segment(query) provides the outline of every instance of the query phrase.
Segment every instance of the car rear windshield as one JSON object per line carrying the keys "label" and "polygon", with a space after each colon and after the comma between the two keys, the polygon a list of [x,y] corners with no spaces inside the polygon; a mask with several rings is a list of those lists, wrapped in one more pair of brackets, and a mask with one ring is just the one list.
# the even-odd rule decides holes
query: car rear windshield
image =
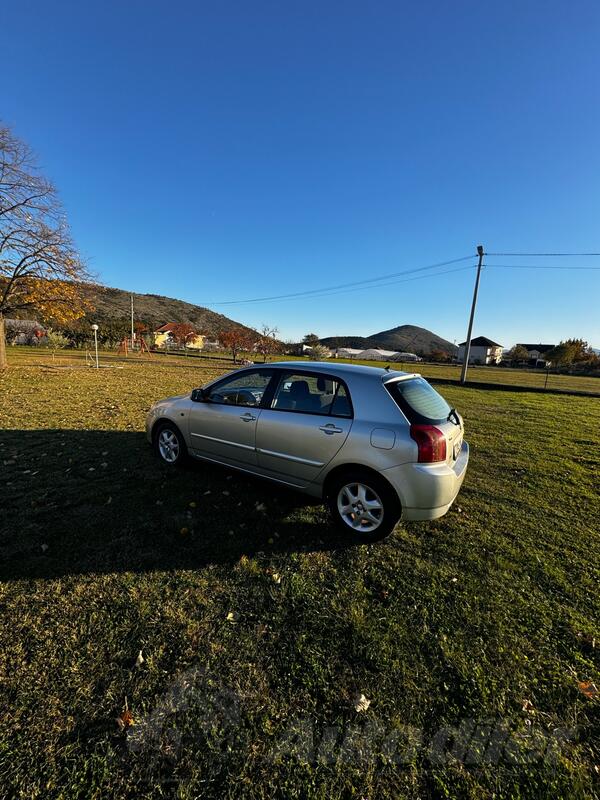
{"label": "car rear windshield", "polygon": [[421,377],[405,380],[388,382],[384,385],[399,407],[405,414],[409,422],[417,424],[439,424],[447,420],[452,409],[440,394],[425,380]]}

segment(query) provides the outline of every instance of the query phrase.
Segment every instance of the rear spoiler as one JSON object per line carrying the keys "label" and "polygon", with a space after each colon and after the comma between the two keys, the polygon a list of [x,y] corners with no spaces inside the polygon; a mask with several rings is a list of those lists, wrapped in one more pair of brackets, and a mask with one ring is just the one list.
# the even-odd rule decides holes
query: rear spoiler
{"label": "rear spoiler", "polygon": [[390,373],[390,375],[381,377],[384,384],[392,383],[409,380],[410,379],[423,377],[420,373],[410,373],[396,374]]}

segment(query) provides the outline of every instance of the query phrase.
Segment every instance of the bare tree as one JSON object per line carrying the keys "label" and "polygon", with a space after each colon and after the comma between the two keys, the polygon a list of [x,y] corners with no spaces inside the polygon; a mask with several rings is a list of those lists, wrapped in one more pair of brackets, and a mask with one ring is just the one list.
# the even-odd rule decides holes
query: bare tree
{"label": "bare tree", "polygon": [[81,317],[89,304],[83,296],[81,281],[90,281],[91,277],[76,250],[55,188],[40,172],[30,148],[15,136],[8,127],[0,125],[0,369],[6,366],[4,316],[10,313],[36,311],[46,318],[61,323]]}
{"label": "bare tree", "polygon": [[259,337],[255,345],[256,352],[263,356],[263,364],[267,361],[267,356],[281,352],[281,344],[276,338],[279,331],[277,327],[271,327],[267,324],[263,324],[259,332]]}

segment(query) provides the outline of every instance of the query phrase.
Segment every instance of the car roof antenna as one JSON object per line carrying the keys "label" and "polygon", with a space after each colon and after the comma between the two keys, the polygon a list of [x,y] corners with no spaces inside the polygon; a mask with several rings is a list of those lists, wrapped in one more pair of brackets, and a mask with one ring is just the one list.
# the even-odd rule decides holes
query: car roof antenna
{"label": "car roof antenna", "polygon": [[386,364],[385,371],[389,372],[391,369],[390,365],[388,364],[387,366]]}

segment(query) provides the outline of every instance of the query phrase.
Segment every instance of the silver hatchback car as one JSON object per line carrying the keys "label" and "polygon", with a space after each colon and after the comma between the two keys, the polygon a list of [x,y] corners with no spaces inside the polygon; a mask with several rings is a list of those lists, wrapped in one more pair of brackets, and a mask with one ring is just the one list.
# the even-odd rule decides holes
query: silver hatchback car
{"label": "silver hatchback car", "polygon": [[146,420],[147,437],[164,463],[175,467],[187,456],[231,467],[298,489],[327,501],[337,526],[362,541],[375,541],[391,532],[399,520],[431,520],[444,515],[451,506],[464,480],[469,454],[461,416],[420,375],[359,365],[292,361],[238,369],[186,395],[159,400],[151,407]]}

